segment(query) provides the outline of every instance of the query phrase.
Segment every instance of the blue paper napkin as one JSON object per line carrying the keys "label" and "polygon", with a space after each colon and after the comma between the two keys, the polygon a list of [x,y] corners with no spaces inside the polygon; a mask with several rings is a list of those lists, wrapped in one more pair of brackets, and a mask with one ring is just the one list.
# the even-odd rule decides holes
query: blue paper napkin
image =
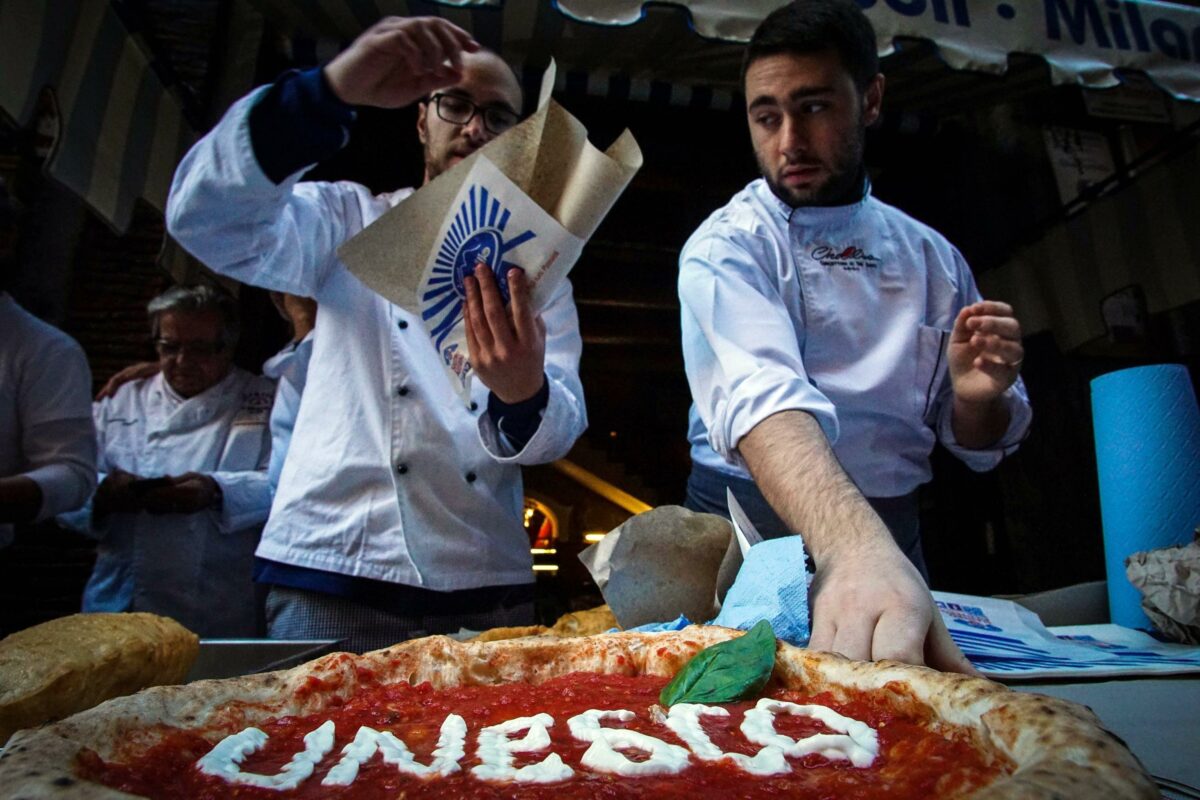
{"label": "blue paper napkin", "polygon": [[806,570],[806,553],[802,539],[798,534],[761,541],[750,547],[734,582],[726,595],[720,612],[711,624],[747,630],[762,619],[770,621],[776,637],[795,645],[805,645],[810,637],[810,618],[808,598],[809,579]]}
{"label": "blue paper napkin", "polygon": [[667,622],[650,623],[628,629],[629,631],[638,632],[658,632],[682,630],[692,624],[685,615],[681,615],[674,620]]}

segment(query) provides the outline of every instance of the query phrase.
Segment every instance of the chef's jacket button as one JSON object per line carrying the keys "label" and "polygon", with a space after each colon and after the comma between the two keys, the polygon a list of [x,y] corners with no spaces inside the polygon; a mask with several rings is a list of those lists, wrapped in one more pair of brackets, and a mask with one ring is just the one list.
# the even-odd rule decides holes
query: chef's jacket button
{"label": "chef's jacket button", "polygon": [[408,395],[410,391],[407,386],[400,386],[397,391],[398,396],[404,397]]}
{"label": "chef's jacket button", "polygon": [[397,465],[396,470],[398,474],[403,475],[407,473],[409,468],[405,463],[401,463]]}
{"label": "chef's jacket button", "polygon": [[474,412],[478,410],[478,403],[475,401],[471,401],[469,408],[470,411]]}
{"label": "chef's jacket button", "polygon": [[399,329],[403,330],[408,327],[408,321],[401,319],[397,323]]}
{"label": "chef's jacket button", "polygon": [[471,471],[466,474],[465,478],[468,483],[473,483],[477,478],[476,472]]}

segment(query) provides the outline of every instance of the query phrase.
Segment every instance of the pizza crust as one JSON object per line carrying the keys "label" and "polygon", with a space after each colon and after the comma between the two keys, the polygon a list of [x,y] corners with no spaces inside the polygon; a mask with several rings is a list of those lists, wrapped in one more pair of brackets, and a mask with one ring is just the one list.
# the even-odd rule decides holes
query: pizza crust
{"label": "pizza crust", "polygon": [[[130,796],[78,779],[72,769],[81,752],[89,749],[109,761],[153,743],[148,725],[207,726],[213,742],[244,727],[287,714],[309,714],[321,711],[332,697],[351,697],[366,669],[382,682],[430,682],[436,688],[521,681],[536,683],[573,671],[671,676],[700,649],[740,634],[729,629],[694,626],[683,631],[657,634],[621,633],[570,639],[539,637],[487,643],[459,643],[445,637],[429,637],[360,656],[336,653],[285,672],[151,689],[112,701],[45,728],[17,733],[0,759],[0,784],[20,798],[118,798]],[[843,695],[901,684],[915,702],[928,706],[941,720],[971,732],[985,749],[1018,765],[1014,773],[972,795],[979,799],[1068,797],[1157,798],[1156,788],[1134,756],[1082,706],[1049,697],[1015,692],[990,681],[891,662],[853,662],[836,655],[804,650],[780,643],[773,680],[789,687]]]}

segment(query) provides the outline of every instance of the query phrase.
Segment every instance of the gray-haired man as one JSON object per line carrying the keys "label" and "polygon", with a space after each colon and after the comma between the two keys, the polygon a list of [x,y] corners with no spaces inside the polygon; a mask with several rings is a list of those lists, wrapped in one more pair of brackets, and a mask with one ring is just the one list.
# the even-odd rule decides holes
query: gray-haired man
{"label": "gray-haired man", "polygon": [[84,593],[84,611],[149,611],[171,616],[202,636],[245,636],[258,634],[260,615],[252,578],[253,554],[271,503],[266,469],[271,446],[267,423],[274,392],[272,382],[231,365],[239,327],[235,301],[228,294],[208,286],[174,287],[150,302],[148,309],[160,370],[157,375],[128,383],[93,407],[99,450],[100,485],[86,508],[62,519],[98,541],[98,560]]}

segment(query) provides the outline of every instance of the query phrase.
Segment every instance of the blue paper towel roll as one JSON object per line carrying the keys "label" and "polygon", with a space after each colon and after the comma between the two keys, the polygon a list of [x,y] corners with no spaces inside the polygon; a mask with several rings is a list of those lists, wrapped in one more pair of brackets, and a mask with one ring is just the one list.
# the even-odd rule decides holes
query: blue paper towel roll
{"label": "blue paper towel roll", "polygon": [[1187,543],[1200,520],[1200,409],[1186,368],[1181,365],[1157,365],[1120,370],[1092,380],[1092,402],[1110,611],[1112,622],[1129,627],[1148,628],[1152,625],[1141,609],[1141,595],[1126,577],[1124,559],[1135,552]]}

